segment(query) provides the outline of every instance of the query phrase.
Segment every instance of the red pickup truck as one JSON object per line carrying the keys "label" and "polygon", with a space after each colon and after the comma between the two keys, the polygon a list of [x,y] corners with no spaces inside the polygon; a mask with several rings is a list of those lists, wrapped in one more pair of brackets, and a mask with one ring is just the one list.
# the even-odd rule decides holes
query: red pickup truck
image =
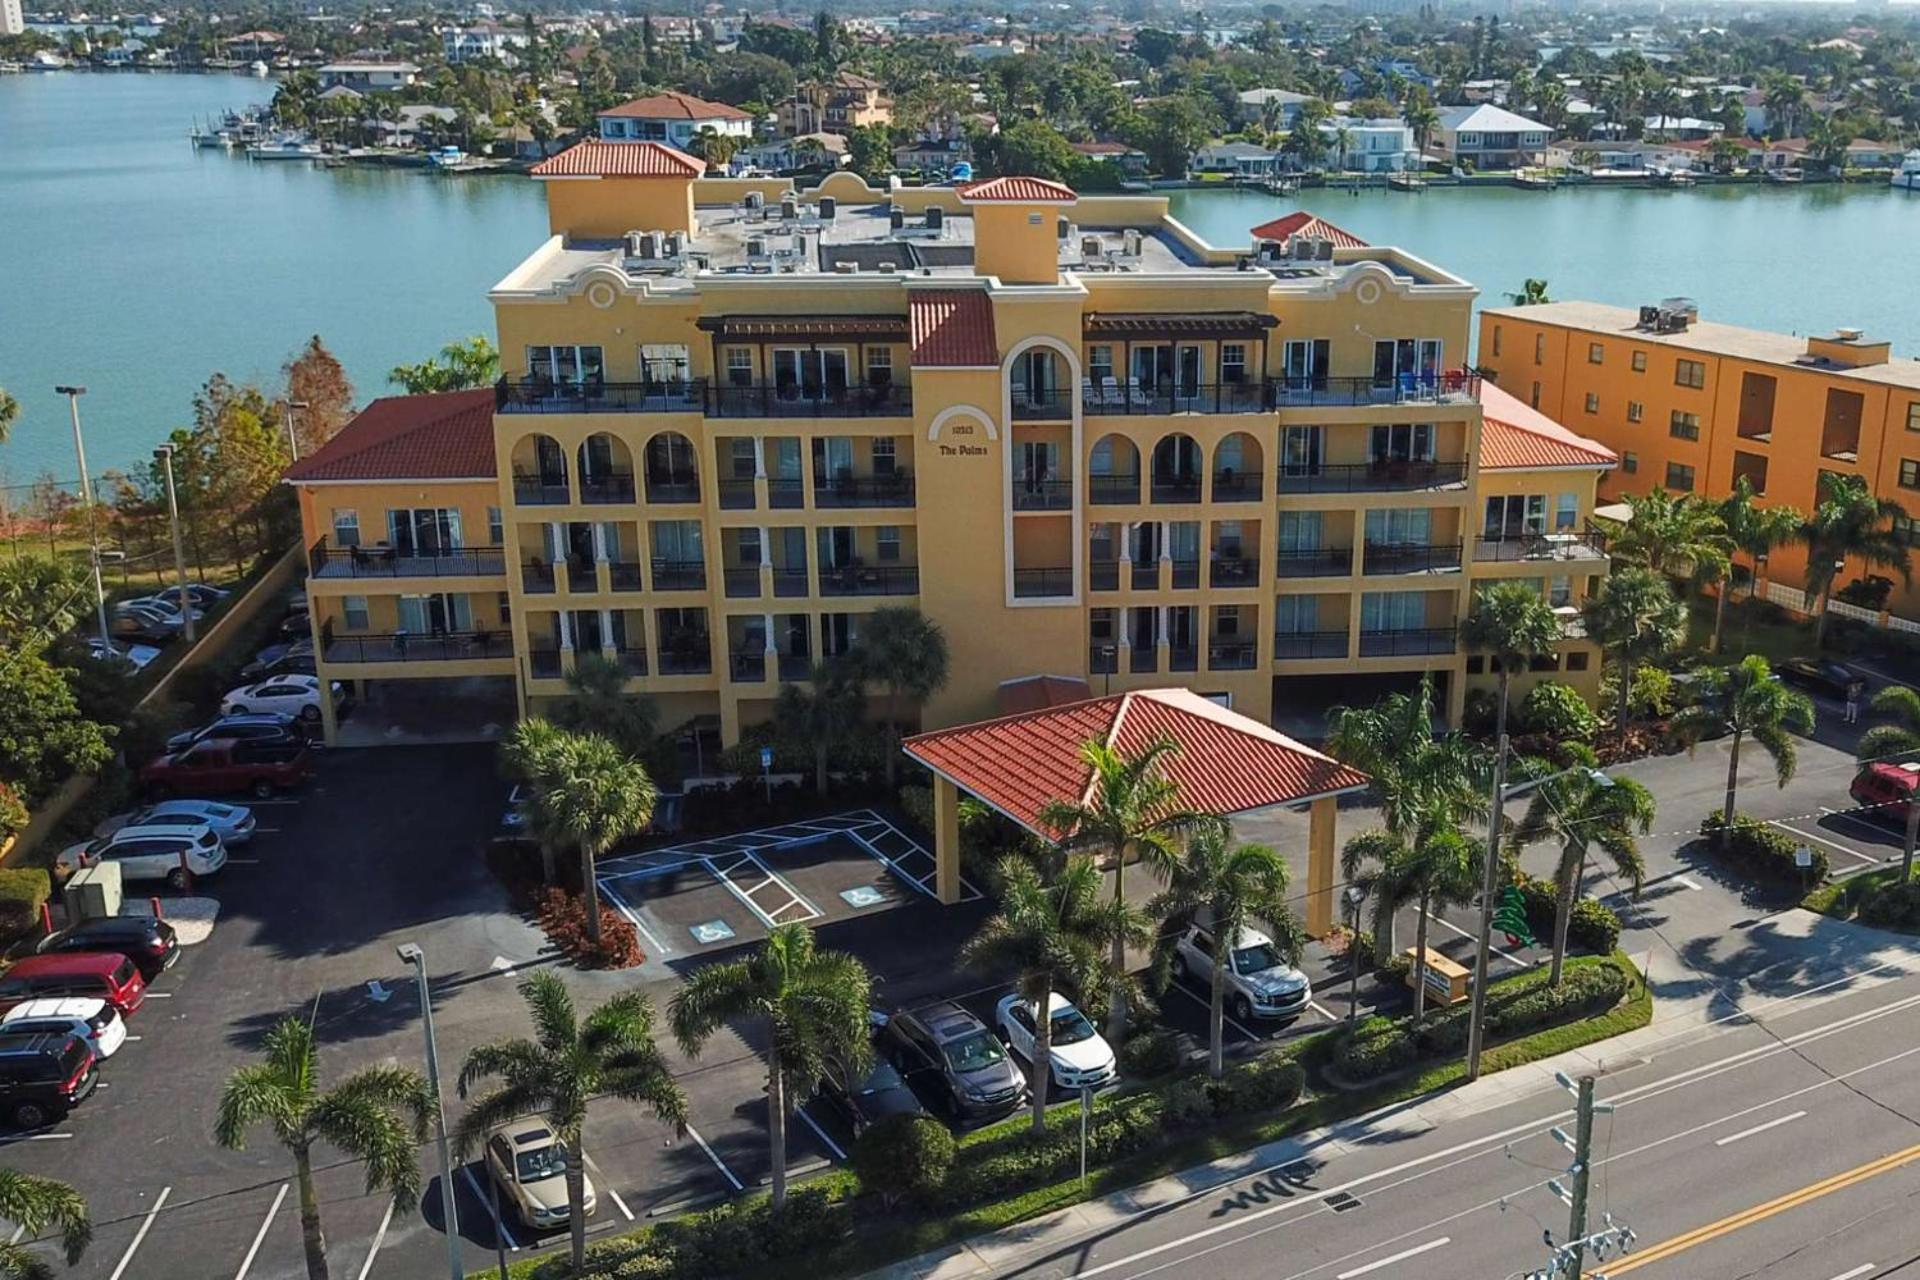
{"label": "red pickup truck", "polygon": [[246,791],[263,799],[308,780],[314,775],[313,754],[302,744],[264,740],[238,740],[213,738],[201,741],[177,753],[160,756],[143,767],[138,777],[146,793],[157,798],[180,795],[197,795]]}

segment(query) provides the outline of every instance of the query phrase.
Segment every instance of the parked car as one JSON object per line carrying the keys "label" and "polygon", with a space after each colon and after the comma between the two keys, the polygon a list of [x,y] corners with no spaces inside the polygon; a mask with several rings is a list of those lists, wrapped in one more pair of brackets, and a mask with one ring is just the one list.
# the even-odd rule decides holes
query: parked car
{"label": "parked car", "polygon": [[278,635],[284,639],[289,640],[305,637],[311,639],[312,631],[309,613],[304,606],[289,612],[278,628]]}
{"label": "parked car", "polygon": [[[1061,993],[1053,992],[1048,1005],[1051,1011],[1050,1078],[1053,1086],[1065,1092],[1104,1087],[1118,1079],[1117,1060],[1112,1049],[1084,1013]],[[1008,993],[996,1006],[996,1021],[1001,1038],[1015,1054],[1030,1064],[1033,1060],[1036,1026],[1034,1002],[1023,1000],[1017,993]]]}
{"label": "parked car", "polygon": [[[1227,1011],[1237,1020],[1296,1018],[1306,1010],[1311,998],[1311,985],[1306,975],[1284,961],[1270,936],[1248,927],[1235,936],[1231,948],[1231,962],[1225,973]],[[1171,963],[1175,978],[1190,979],[1202,987],[1209,987],[1219,943],[1208,928],[1197,923],[1190,925],[1176,944]]]}
{"label": "parked car", "polygon": [[171,735],[167,742],[167,749],[174,752],[181,751],[200,741],[212,739],[298,742],[304,742],[306,737],[300,721],[293,716],[274,712],[264,712],[239,715],[224,715],[196,728]]}
{"label": "parked car", "polygon": [[[231,596],[233,590],[204,583],[188,583],[186,589],[187,593],[194,606],[204,610],[210,610]],[[170,591],[161,593],[171,595],[177,593]]]}
{"label": "parked car", "polygon": [[312,752],[303,744],[269,741],[206,739],[182,751],[157,757],[142,768],[138,779],[149,797],[158,800],[181,794],[222,794],[245,791],[264,799],[307,781],[314,773]]}
{"label": "parked car", "polygon": [[975,1016],[956,1003],[944,1001],[894,1013],[888,1020],[879,1040],[881,1053],[913,1087],[928,1091],[955,1116],[968,1122],[999,1118],[1019,1108],[1028,1096],[1025,1079],[995,1035]]}
{"label": "parked car", "polygon": [[114,1006],[124,1017],[138,1010],[145,1000],[145,980],[131,959],[115,953],[79,952],[28,956],[0,975],[0,1012],[31,1000],[59,997],[101,998]]}
{"label": "parked car", "polygon": [[[869,1067],[862,1071],[839,1058],[829,1058],[816,1094],[842,1115],[856,1138],[873,1125],[894,1115],[928,1116],[928,1112],[894,1065],[877,1047]],[[887,1020],[884,1014],[874,1013],[869,1015],[874,1027],[876,1041]]]}
{"label": "parked car", "polygon": [[321,681],[315,676],[295,675],[275,677],[231,691],[222,700],[221,708],[223,715],[239,715],[262,711],[296,716],[309,721],[319,721],[322,715],[322,696],[329,697],[336,709],[344,698],[344,687],[337,681],[329,682],[323,692]]}
{"label": "parked car", "polygon": [[127,663],[135,671],[141,670],[158,657],[161,651],[158,647],[139,643],[109,643],[101,641],[98,637],[90,637],[86,642],[89,654],[99,661],[115,660]]}
{"label": "parked car", "polygon": [[129,958],[149,981],[174,963],[180,955],[176,929],[167,921],[144,915],[122,915],[83,921],[41,939],[35,949],[37,954],[98,953],[117,954]]}
{"label": "parked car", "polygon": [[293,675],[314,675],[316,670],[312,640],[307,638],[267,646],[259,651],[253,660],[240,670],[242,680],[253,682],[276,676]]}
{"label": "parked car", "polygon": [[98,1059],[84,1038],[72,1035],[0,1037],[0,1109],[18,1129],[36,1130],[63,1118],[92,1092],[98,1081]]}
{"label": "parked car", "polygon": [[110,1058],[125,1041],[126,1024],[115,1007],[98,998],[68,997],[31,1000],[15,1006],[0,1017],[0,1037],[36,1035],[76,1036],[85,1041],[99,1060]]}
{"label": "parked car", "polygon": [[125,826],[107,836],[67,847],[57,856],[58,865],[71,871],[84,866],[112,862],[119,867],[123,881],[162,881],[176,890],[186,887],[188,870],[196,877],[213,875],[225,866],[227,855],[219,836],[205,824],[187,826]]}
{"label": "parked car", "polygon": [[1856,803],[1869,807],[1861,816],[1903,827],[1916,800],[1916,793],[1920,791],[1920,763],[1877,762],[1864,766],[1851,782],[1849,793]]}
{"label": "parked car", "polygon": [[95,836],[108,836],[127,826],[164,827],[208,826],[219,836],[223,845],[230,847],[251,841],[256,825],[255,816],[248,807],[198,799],[180,799],[165,801],[104,819],[94,830]]}
{"label": "parked car", "polygon": [[[133,598],[119,602],[119,607],[155,610],[171,617],[181,617],[182,613],[177,595],[172,590],[165,593]],[[186,613],[196,622],[203,618],[205,611],[197,603],[190,606]]]}
{"label": "parked car", "polygon": [[117,606],[110,619],[109,628],[111,636],[126,640],[136,640],[158,645],[169,643],[180,634],[182,627],[181,619],[156,610],[123,606]]}
{"label": "parked car", "polygon": [[[538,1232],[564,1227],[572,1220],[565,1176],[565,1152],[550,1128],[537,1119],[525,1119],[502,1126],[488,1138],[486,1164],[490,1178],[521,1223]],[[583,1171],[583,1213],[590,1218],[597,1208],[597,1196],[590,1176]]]}
{"label": "parked car", "polygon": [[1842,663],[1820,658],[1792,658],[1779,663],[1774,668],[1776,675],[1785,682],[1842,701],[1846,700],[1850,687],[1864,692],[1867,682],[1865,674]]}

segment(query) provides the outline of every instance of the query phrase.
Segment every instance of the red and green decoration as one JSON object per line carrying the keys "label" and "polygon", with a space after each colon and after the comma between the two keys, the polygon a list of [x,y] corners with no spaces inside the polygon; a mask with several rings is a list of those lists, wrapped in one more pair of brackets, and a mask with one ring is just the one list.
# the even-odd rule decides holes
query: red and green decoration
{"label": "red and green decoration", "polygon": [[1528,923],[1523,895],[1517,886],[1509,885],[1500,895],[1492,920],[1493,926],[1503,932],[1509,947],[1536,946],[1537,941]]}

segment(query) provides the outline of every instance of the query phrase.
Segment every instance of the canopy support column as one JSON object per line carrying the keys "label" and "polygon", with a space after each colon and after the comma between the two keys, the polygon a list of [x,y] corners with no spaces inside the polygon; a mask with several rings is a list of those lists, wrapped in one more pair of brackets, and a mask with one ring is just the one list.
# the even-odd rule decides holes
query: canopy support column
{"label": "canopy support column", "polygon": [[940,902],[947,905],[957,904],[961,899],[960,872],[961,856],[958,814],[959,792],[955,784],[943,776],[936,774],[933,781],[936,875],[936,890]]}
{"label": "canopy support column", "polygon": [[1332,929],[1334,924],[1335,849],[1337,818],[1337,797],[1327,796],[1313,800],[1310,807],[1306,931],[1313,938],[1325,937]]}

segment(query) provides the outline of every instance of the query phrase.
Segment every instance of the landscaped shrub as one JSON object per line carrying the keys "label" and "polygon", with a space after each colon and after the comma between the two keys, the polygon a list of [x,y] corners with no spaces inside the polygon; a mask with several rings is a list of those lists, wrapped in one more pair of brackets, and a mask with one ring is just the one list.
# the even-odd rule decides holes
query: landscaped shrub
{"label": "landscaped shrub", "polygon": [[[1569,950],[1599,955],[1611,954],[1617,944],[1622,925],[1618,914],[1594,898],[1576,899],[1569,923]],[[1529,925],[1540,948],[1551,950],[1556,909],[1556,890],[1552,881],[1523,875],[1515,882],[1521,892]]]}
{"label": "landscaped shrub", "polygon": [[1210,1121],[1215,1116],[1215,1104],[1210,1083],[1202,1076],[1188,1076],[1173,1081],[1162,1090],[1162,1121],[1171,1130],[1184,1129]]}
{"label": "landscaped shrub", "polygon": [[1857,910],[1857,918],[1863,923],[1882,927],[1913,928],[1920,925],[1920,880],[1910,880],[1903,883],[1891,883],[1880,887],[1860,901]]}
{"label": "landscaped shrub", "polygon": [[583,897],[556,886],[540,890],[536,912],[539,925],[557,947],[580,968],[617,969],[638,966],[644,959],[636,929],[621,913],[603,902],[600,917],[600,944],[596,948],[588,938],[586,907]]}
{"label": "landscaped shrub", "polygon": [[1221,1118],[1283,1109],[1294,1104],[1304,1092],[1306,1077],[1304,1069],[1289,1057],[1272,1053],[1229,1067],[1222,1080],[1209,1082],[1207,1088],[1214,1114]]}
{"label": "landscaped shrub", "polygon": [[32,923],[51,893],[51,880],[48,870],[35,867],[0,868],[0,928],[18,929]]}
{"label": "landscaped shrub", "polygon": [[[848,1231],[849,1215],[844,1205],[831,1199],[822,1188],[804,1187],[793,1190],[781,1215],[775,1216],[764,1198],[738,1201],[661,1223],[628,1237],[606,1242],[588,1251],[586,1268],[578,1280],[719,1280],[762,1272],[832,1246]],[[564,1250],[531,1269],[532,1280],[574,1280],[575,1276]]]}
{"label": "landscaped shrub", "polygon": [[864,1190],[878,1195],[889,1208],[906,1197],[931,1202],[943,1185],[954,1160],[956,1148],[952,1134],[943,1124],[929,1117],[900,1114],[886,1118],[859,1136],[851,1153],[851,1162]]}
{"label": "landscaped shrub", "polygon": [[0,781],[0,843],[24,829],[29,820],[28,809],[16,790]]}
{"label": "landscaped shrub", "polygon": [[[958,1208],[997,1199],[1060,1180],[1079,1168],[1079,1125],[1057,1123],[1037,1138],[1023,1125],[1013,1132],[961,1147],[941,1198],[948,1206]],[[1162,1125],[1163,1099],[1159,1093],[1144,1093],[1097,1101],[1087,1129],[1089,1166],[1107,1164],[1152,1146],[1169,1136]]]}
{"label": "landscaped shrub", "polygon": [[1165,1028],[1157,1028],[1140,1035],[1131,1037],[1124,1043],[1119,1056],[1122,1073],[1131,1079],[1148,1080],[1170,1074],[1181,1065],[1183,1054],[1181,1042],[1177,1033]]}
{"label": "landscaped shrub", "polygon": [[1588,741],[1599,729],[1599,718],[1581,695],[1569,685],[1544,680],[1530,690],[1520,708],[1520,725],[1526,732],[1545,735],[1560,741]]}
{"label": "landscaped shrub", "polygon": [[1700,831],[1716,854],[1757,881],[1776,887],[1798,889],[1823,882],[1829,874],[1829,859],[1824,849],[1810,845],[1812,864],[1804,869],[1796,865],[1795,856],[1799,843],[1789,834],[1747,815],[1736,813],[1731,828],[1725,828],[1717,811],[1701,821]]}

